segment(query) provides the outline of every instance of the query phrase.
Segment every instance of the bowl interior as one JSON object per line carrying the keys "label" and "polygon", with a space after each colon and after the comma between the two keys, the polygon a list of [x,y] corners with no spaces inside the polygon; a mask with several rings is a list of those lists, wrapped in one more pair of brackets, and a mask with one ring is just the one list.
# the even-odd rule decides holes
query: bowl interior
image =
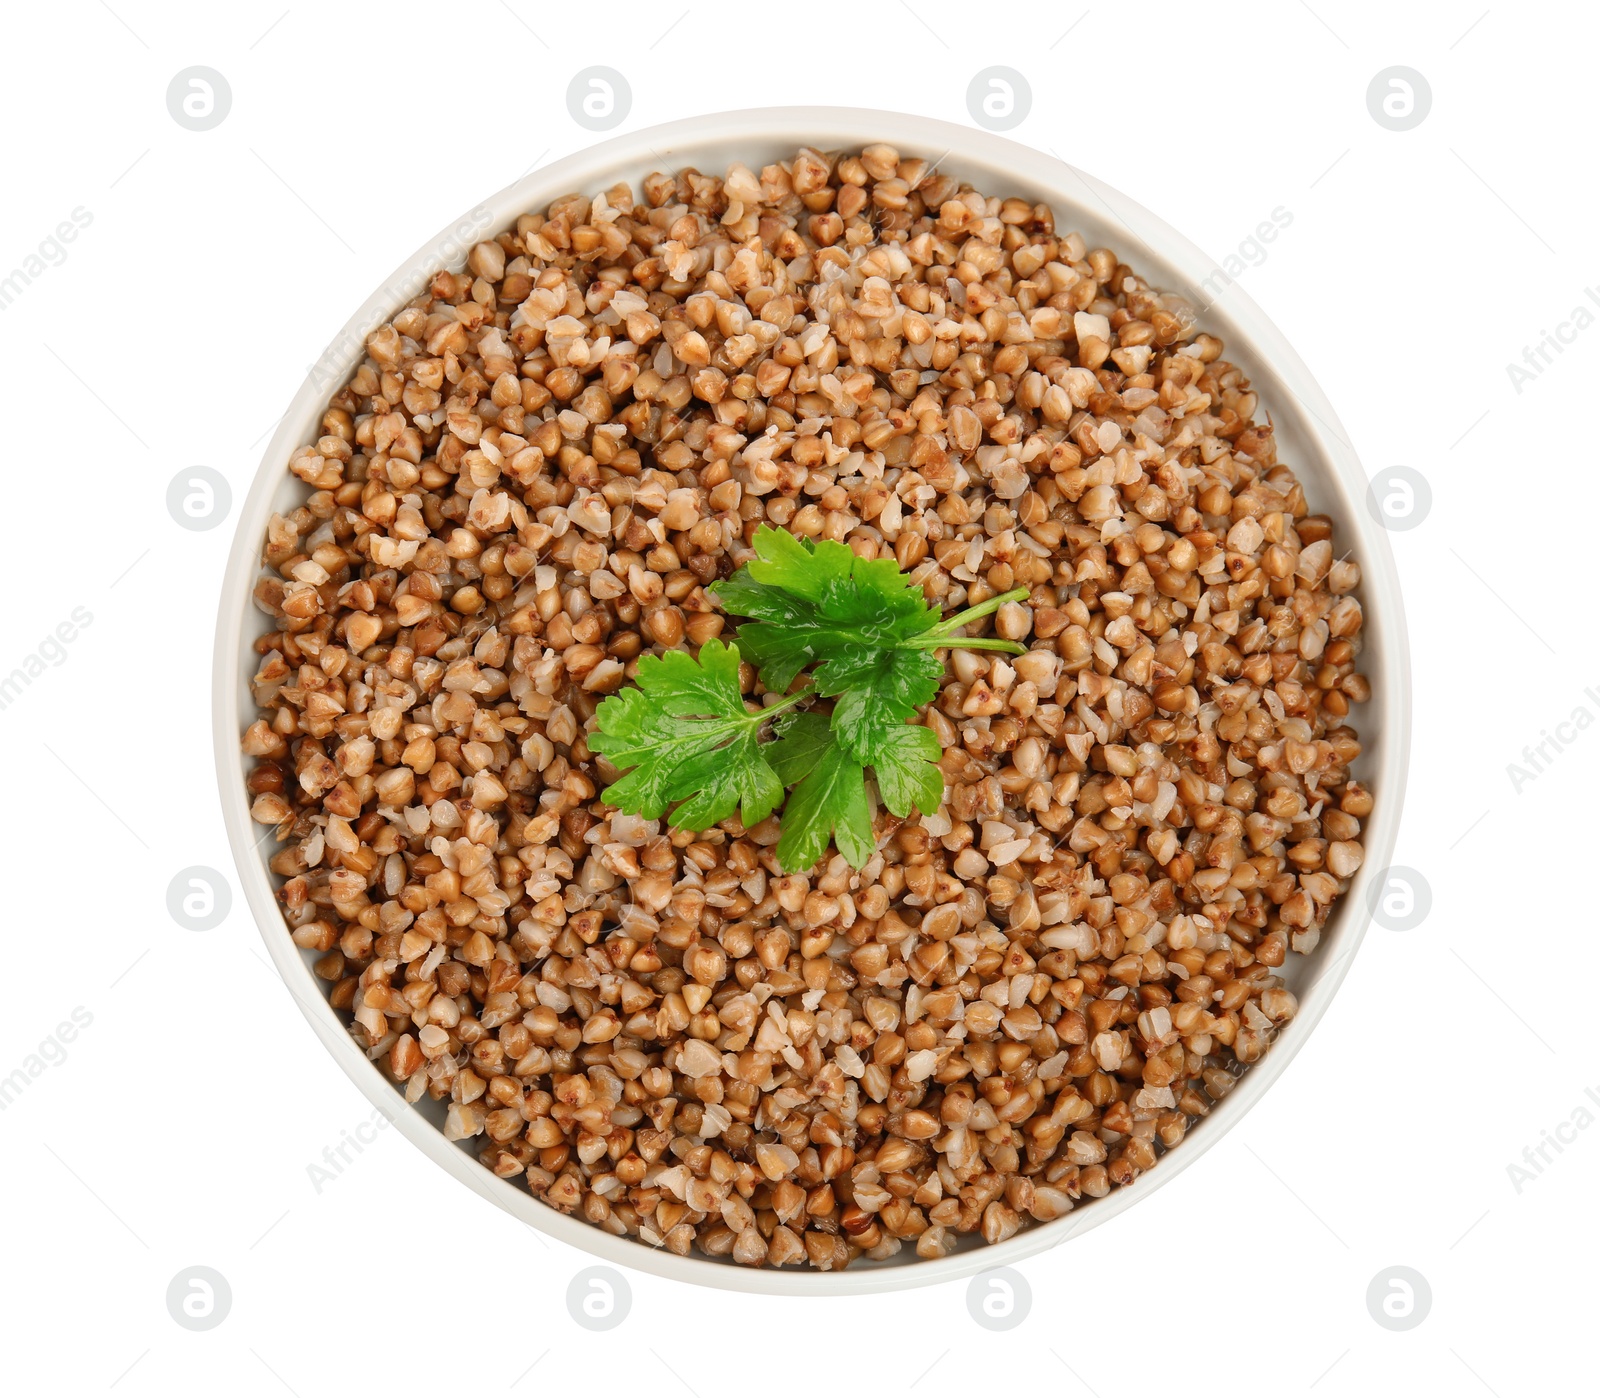
{"label": "bowl interior", "polygon": [[[533,1226],[616,1263],[705,1284],[771,1292],[837,1294],[936,1282],[1015,1262],[1104,1221],[1177,1174],[1242,1116],[1304,1042],[1344,974],[1368,921],[1368,887],[1389,861],[1402,799],[1409,718],[1404,619],[1388,541],[1363,507],[1366,478],[1336,416],[1297,355],[1236,284],[1225,282],[1208,258],[1154,215],[1064,162],[981,131],[897,114],[841,109],[778,109],[704,117],[625,135],[530,174],[453,223],[385,281],[318,360],[278,426],[240,514],[219,610],[214,701],[216,754],[225,821],[247,900],[286,984],[325,1044],[362,1089],[412,1141],[481,1194]],[[251,602],[266,519],[296,507],[309,491],[285,469],[293,448],[315,440],[326,400],[360,364],[366,335],[414,295],[438,267],[461,268],[471,245],[566,192],[588,192],[684,165],[719,174],[736,159],[756,169],[809,145],[831,150],[884,140],[991,194],[1049,202],[1061,230],[1078,229],[1092,246],[1109,246],[1157,288],[1181,293],[1203,310],[1201,325],[1224,340],[1226,357],[1246,370],[1275,426],[1280,459],[1296,471],[1313,509],[1332,516],[1338,541],[1363,567],[1364,663],[1374,697],[1352,717],[1365,748],[1353,771],[1377,793],[1377,807],[1364,835],[1365,864],[1330,917],[1316,952],[1290,958],[1281,971],[1301,1008],[1268,1053],[1155,1170],[1049,1225],[1033,1225],[993,1248],[973,1240],[946,1259],[926,1262],[908,1248],[887,1263],[857,1263],[841,1274],[755,1270],[701,1257],[679,1258],[564,1216],[480,1166],[467,1143],[451,1144],[440,1133],[444,1106],[426,1100],[408,1108],[392,1083],[352,1040],[309,969],[314,956],[290,943],[276,904],[267,862],[278,846],[249,820],[239,735],[257,716],[248,684],[259,662],[252,645],[272,624]]]}

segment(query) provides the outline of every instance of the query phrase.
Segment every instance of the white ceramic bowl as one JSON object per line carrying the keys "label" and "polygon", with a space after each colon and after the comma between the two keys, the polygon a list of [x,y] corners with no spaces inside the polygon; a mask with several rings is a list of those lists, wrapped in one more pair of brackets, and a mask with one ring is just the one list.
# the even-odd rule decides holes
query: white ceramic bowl
{"label": "white ceramic bowl", "polygon": [[1203,327],[1223,337],[1228,357],[1246,369],[1275,425],[1281,458],[1297,472],[1312,507],[1334,519],[1339,541],[1363,567],[1365,668],[1373,698],[1353,716],[1366,748],[1355,771],[1376,793],[1376,808],[1364,831],[1365,864],[1330,918],[1318,950],[1309,957],[1292,957],[1284,972],[1301,1008],[1267,1054],[1186,1138],[1133,1184],[996,1246],[969,1246],[941,1260],[920,1260],[908,1249],[887,1264],[856,1264],[842,1273],[742,1268],[726,1261],[672,1255],[559,1213],[480,1166],[467,1148],[444,1139],[428,1101],[408,1108],[386,1075],[356,1046],[284,927],[267,862],[275,847],[249,819],[239,736],[255,715],[248,683],[258,663],[250,647],[270,624],[250,602],[267,518],[293,507],[307,492],[285,469],[293,448],[315,440],[326,401],[359,363],[366,334],[419,291],[425,277],[442,265],[459,269],[471,244],[569,191],[595,192],[623,178],[636,185],[651,170],[689,166],[718,174],[736,159],[756,169],[808,145],[832,150],[885,140],[903,153],[923,155],[989,194],[1048,201],[1062,229],[1080,229],[1091,246],[1111,246],[1153,284],[1205,306],[1220,278],[1211,260],[1161,220],[1114,190],[1061,161],[986,132],[918,117],[859,109],[798,107],[707,115],[621,135],[523,177],[451,225],[409,260],[358,311],[316,365],[281,420],[242,506],[221,592],[215,651],[214,740],[224,819],[245,898],[288,988],[338,1064],[415,1145],[463,1182],[527,1224],[611,1262],[702,1285],[790,1295],[857,1294],[944,1281],[1025,1259],[1104,1222],[1171,1180],[1250,1110],[1306,1041],[1341,983],[1369,921],[1369,892],[1390,861],[1401,809],[1410,732],[1408,650],[1398,582],[1385,534],[1364,508],[1367,480],[1331,406],[1289,344],[1235,283],[1227,286],[1201,317]]}

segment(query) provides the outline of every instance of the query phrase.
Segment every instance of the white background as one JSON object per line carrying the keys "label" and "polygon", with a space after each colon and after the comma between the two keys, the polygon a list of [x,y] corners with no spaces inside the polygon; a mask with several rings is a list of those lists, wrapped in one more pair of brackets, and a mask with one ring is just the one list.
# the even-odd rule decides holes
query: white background
{"label": "white background", "polygon": [[[1519,795],[1506,765],[1579,704],[1600,715],[1600,659],[1589,652],[1596,456],[1590,427],[1600,328],[1589,330],[1519,394],[1505,368],[1600,284],[1593,168],[1596,17],[1576,6],[1300,4],[1090,6],[585,4],[80,3],[7,9],[7,188],[0,206],[0,277],[81,207],[93,222],[0,313],[10,480],[0,674],[20,664],[78,606],[94,620],[1,715],[8,871],[0,1077],[23,1065],[78,1006],[93,1022],[0,1113],[7,1388],[77,1393],[541,1392],[581,1386],[703,1398],[844,1384],[871,1393],[1124,1391],[1517,1394],[1589,1388],[1600,1130],[1586,1130],[1518,1193],[1506,1170],[1600,1086],[1591,1020],[1593,800],[1600,736],[1589,731]],[[179,529],[164,501],[178,470],[208,464],[242,496],[270,429],[312,360],[374,286],[446,221],[537,164],[599,140],[568,115],[567,81],[597,61],[624,72],[634,95],[623,129],[762,102],[878,105],[967,122],[966,84],[980,67],[1008,63],[1029,77],[1034,106],[1011,137],[1058,153],[1129,194],[1223,260],[1279,205],[1293,222],[1240,280],[1310,363],[1371,472],[1405,463],[1430,481],[1432,514],[1394,539],[1411,623],[1417,721],[1408,809],[1396,858],[1431,881],[1433,911],[1415,931],[1373,930],[1311,1044],[1241,1126],[1151,1200],[1024,1267],[1033,1313],[1003,1337],[970,1320],[963,1284],[855,1301],[797,1303],[686,1288],[632,1273],[632,1314],[603,1339],[578,1328],[563,1298],[585,1255],[545,1241],[446,1176],[389,1129],[318,1191],[307,1168],[372,1116],[365,1098],[330,1062],[272,969],[242,905],[212,932],[185,931],[166,912],[167,883],[190,864],[233,872],[217,809],[208,734],[213,607],[234,520],[206,533]],[[192,1334],[167,1314],[168,1281],[199,1264],[228,1279],[233,1307],[218,1329]],[[233,92],[227,120],[197,134],[168,115],[168,81],[194,63],[222,72]],[[1425,75],[1433,109],[1415,130],[1387,131],[1368,114],[1368,81],[1395,63]],[[1401,1264],[1428,1278],[1432,1312],[1406,1334],[1379,1327],[1364,1301],[1373,1276]]]}

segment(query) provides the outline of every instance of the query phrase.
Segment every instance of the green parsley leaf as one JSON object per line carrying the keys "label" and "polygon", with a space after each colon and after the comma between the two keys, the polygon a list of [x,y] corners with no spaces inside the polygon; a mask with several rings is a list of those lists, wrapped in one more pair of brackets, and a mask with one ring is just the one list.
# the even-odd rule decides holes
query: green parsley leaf
{"label": "green parsley leaf", "polygon": [[714,588],[718,600],[732,613],[753,619],[739,626],[737,641],[769,689],[785,691],[801,671],[813,666],[812,678],[819,694],[838,698],[832,726],[853,757],[866,766],[896,759],[883,747],[903,723],[936,697],[944,666],[932,652],[948,646],[1021,652],[1021,645],[992,637],[968,638],[954,634],[966,623],[993,612],[1006,601],[1026,596],[1025,588],[1001,595],[947,619],[928,604],[921,589],[889,559],[862,559],[846,546],[832,541],[812,542],[764,525],[752,537],[756,558]]}
{"label": "green parsley leaf", "polygon": [[794,786],[816,767],[827,752],[837,744],[827,717],[813,713],[790,713],[774,724],[778,734],[777,740],[765,747],[764,756],[786,787]]}
{"label": "green parsley leaf", "polygon": [[[737,640],[744,657],[757,667],[762,683],[773,692],[785,693],[799,673],[816,661],[818,648],[823,642],[808,604],[787,594],[779,593],[794,611],[793,619],[787,622],[747,623],[739,628]],[[717,596],[730,611],[732,604],[724,598],[723,586],[719,585]]]}
{"label": "green parsley leaf", "polygon": [[[751,714],[738,687],[739,649],[711,639],[702,647],[698,661],[679,650],[640,660],[636,685],[605,699],[596,711],[596,726],[588,744],[627,774],[606,788],[602,797],[622,810],[657,819],[673,802],[679,802],[670,819],[673,827],[699,832],[739,812],[746,827],[762,821],[783,801],[785,784],[769,764],[758,738],[762,726],[775,715],[773,707]],[[796,694],[782,704],[784,709],[804,696]]]}
{"label": "green parsley leaf", "polygon": [[825,661],[817,677],[821,693],[840,694],[853,683],[852,676],[879,667],[884,653],[942,626],[939,613],[928,605],[920,588],[890,559],[862,559],[846,546],[832,541],[810,542],[764,524],[753,537],[757,558],[714,587],[716,598],[728,612],[754,619],[740,626],[737,639],[743,653],[759,670],[763,683],[771,690],[784,692],[803,668]]}
{"label": "green parsley leaf", "polygon": [[774,746],[773,763],[782,773],[799,777],[784,806],[777,857],[783,868],[793,873],[813,867],[826,852],[830,839],[853,867],[860,869],[871,857],[875,847],[863,767],[833,738],[826,717],[805,713],[792,720]]}
{"label": "green parsley leaf", "polygon": [[[913,807],[926,814],[937,809],[944,796],[944,777],[937,764],[942,752],[937,736],[924,726],[903,724],[891,730],[879,746],[879,763],[874,770],[884,803],[895,816],[906,817]],[[826,717],[809,712],[779,721],[780,737],[766,751],[768,760],[786,786],[795,786],[832,762],[849,765],[836,755],[841,746],[836,729]],[[821,854],[812,855],[813,849],[826,850],[826,831],[801,846],[790,845],[789,854],[799,862],[791,864],[780,843],[780,859],[787,870],[809,867]],[[797,809],[792,796],[781,821],[785,835],[797,821],[810,818],[804,807]],[[836,815],[855,816],[842,807],[828,807]],[[868,802],[866,830],[870,832],[870,806]],[[870,858],[871,846],[863,846]]]}
{"label": "green parsley leaf", "polygon": [[729,614],[789,625],[808,624],[814,616],[814,607],[804,599],[783,589],[758,582],[745,566],[732,575],[713,584],[717,599]]}
{"label": "green parsley leaf", "polygon": [[851,549],[837,542],[804,540],[786,531],[762,524],[752,541],[758,558],[746,567],[755,582],[787,591],[814,603],[820,602],[829,584],[850,579],[857,557]]}
{"label": "green parsley leaf", "polygon": [[896,816],[903,817],[914,807],[925,815],[937,810],[944,796],[944,776],[937,763],[943,752],[936,734],[924,726],[903,724],[886,732],[875,748],[873,766],[880,794],[886,807]]}
{"label": "green parsley leaf", "polygon": [[[746,826],[760,822],[788,796],[776,858],[791,872],[811,868],[833,846],[859,869],[875,848],[867,770],[873,771],[884,805],[897,817],[936,811],[945,793],[937,735],[907,720],[936,698],[945,667],[934,652],[955,647],[1020,652],[1024,647],[997,637],[962,637],[959,629],[1027,593],[1020,588],[944,618],[893,559],[865,559],[835,541],[813,542],[764,525],[753,535],[754,559],[712,590],[725,610],[742,618],[736,647],[710,640],[696,661],[680,650],[640,661],[636,684],[601,703],[589,744],[625,773],[602,794],[619,808],[656,818],[669,809],[675,828],[700,831],[739,811]],[[750,659],[768,691],[785,692],[808,669],[811,684],[767,709],[752,714],[738,687],[740,659]],[[782,713],[815,693],[835,699],[832,715]],[[774,741],[761,743],[763,728],[773,718]]]}
{"label": "green parsley leaf", "polygon": [[849,658],[844,656],[817,669],[813,676],[820,693],[840,696],[834,708],[833,728],[857,759],[876,766],[879,748],[887,736],[898,731],[913,714],[936,697],[943,667],[931,651],[898,649],[879,653],[875,665],[845,668]]}

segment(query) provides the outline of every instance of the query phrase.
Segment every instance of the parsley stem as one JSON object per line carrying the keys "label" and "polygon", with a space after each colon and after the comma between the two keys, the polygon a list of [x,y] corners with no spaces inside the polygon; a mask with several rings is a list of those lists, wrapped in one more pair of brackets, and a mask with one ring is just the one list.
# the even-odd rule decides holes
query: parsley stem
{"label": "parsley stem", "polygon": [[1017,588],[992,597],[983,602],[944,619],[934,630],[939,631],[949,631],[994,612],[1008,602],[1025,600],[1029,594],[1028,588]]}
{"label": "parsley stem", "polygon": [[1000,651],[1012,654],[1024,654],[1027,648],[1019,643],[994,637],[969,638],[957,636],[944,636],[931,634],[905,640],[899,643],[902,647],[931,649],[948,648]]}
{"label": "parsley stem", "polygon": [[816,697],[813,685],[809,681],[801,689],[772,705],[761,707],[759,714],[749,716],[754,720],[764,721],[791,707],[804,699]]}
{"label": "parsley stem", "polygon": [[1027,647],[1016,645],[1016,641],[985,642],[961,637],[950,640],[950,633],[999,609],[1010,601],[1021,601],[1028,596],[1026,587],[1014,587],[1008,592],[1003,592],[944,619],[930,631],[912,641],[904,641],[903,645],[912,645],[924,648],[953,645],[976,651],[997,651],[1004,648],[1019,656]]}

